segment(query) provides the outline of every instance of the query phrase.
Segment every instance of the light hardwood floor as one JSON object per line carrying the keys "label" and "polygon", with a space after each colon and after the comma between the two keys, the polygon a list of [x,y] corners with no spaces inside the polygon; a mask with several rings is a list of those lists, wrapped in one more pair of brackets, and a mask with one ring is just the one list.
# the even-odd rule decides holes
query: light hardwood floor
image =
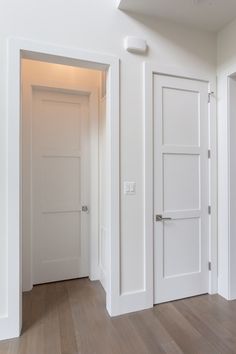
{"label": "light hardwood floor", "polygon": [[99,282],[91,282],[87,279],[82,279],[36,286],[31,293],[24,294],[23,309],[24,318],[23,323],[23,333],[20,339],[0,342],[0,354],[7,354],[149,354],[177,354],[181,353],[192,354],[223,354],[236,353],[236,301],[228,302],[219,296],[202,296],[160,305],[152,309],[110,319],[105,309],[105,294]]}

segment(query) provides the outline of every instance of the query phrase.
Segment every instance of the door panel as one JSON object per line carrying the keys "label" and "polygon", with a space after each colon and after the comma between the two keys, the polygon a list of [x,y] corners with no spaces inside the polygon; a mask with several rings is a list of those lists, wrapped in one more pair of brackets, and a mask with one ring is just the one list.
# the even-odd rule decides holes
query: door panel
{"label": "door panel", "polygon": [[[80,229],[80,217],[79,212],[64,213],[65,212],[58,213],[54,212],[52,213],[45,213],[43,217],[42,224],[42,243],[47,247],[44,247],[44,258],[48,261],[52,258],[63,259],[67,256],[68,257],[73,256],[75,259],[80,253],[80,239],[78,236],[77,230]],[[69,239],[74,242],[64,242],[64,235],[67,234]],[[63,248],[55,247],[56,243],[63,244]],[[58,214],[60,214],[58,218]]]}
{"label": "door panel", "polygon": [[57,93],[51,93],[45,91],[44,95],[41,99],[41,103],[38,108],[42,123],[37,126],[41,131],[43,138],[41,142],[41,147],[45,149],[60,150],[62,148],[64,152],[67,151],[80,150],[81,136],[81,121],[79,117],[81,107],[78,96],[72,95],[70,101],[68,95]]}
{"label": "door panel", "polygon": [[43,210],[48,210],[79,209],[81,202],[80,184],[81,184],[80,178],[81,174],[80,161],[80,156],[74,157],[60,157],[46,156],[41,160],[42,176],[42,206]]}
{"label": "door panel", "polygon": [[33,276],[34,284],[88,276],[88,214],[82,211],[82,204],[88,205],[88,165],[88,97],[45,90],[34,89],[33,94],[32,150],[32,197],[33,219]]}
{"label": "door panel", "polygon": [[154,231],[154,263],[155,285],[155,303],[159,303],[196,295],[208,292],[208,203],[209,199],[208,190],[208,86],[205,82],[161,75],[154,75],[154,207],[155,215],[160,215],[155,222]]}
{"label": "door panel", "polygon": [[170,224],[164,223],[163,227],[164,251],[164,278],[172,277],[180,275],[186,274],[186,271],[190,273],[198,273],[200,270],[200,227],[199,218],[192,218],[190,219],[178,219],[174,221]]}
{"label": "door panel", "polygon": [[[199,146],[199,114],[198,110],[199,102],[199,93],[194,91],[170,87],[163,87],[162,96],[163,94],[163,141],[164,145],[189,146]],[[183,129],[178,129],[181,127]]]}
{"label": "door panel", "polygon": [[198,155],[176,154],[163,154],[163,185],[164,189],[163,198],[163,206],[164,212],[175,211],[190,210],[194,210],[199,209],[200,201],[199,184],[200,178],[199,157]]}

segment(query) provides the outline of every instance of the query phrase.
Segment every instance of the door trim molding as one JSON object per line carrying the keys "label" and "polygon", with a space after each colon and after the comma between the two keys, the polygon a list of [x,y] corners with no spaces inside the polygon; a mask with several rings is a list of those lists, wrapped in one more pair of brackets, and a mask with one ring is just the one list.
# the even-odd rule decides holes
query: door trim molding
{"label": "door trim molding", "polygon": [[[148,301],[154,304],[154,272],[153,268],[154,260],[154,253],[153,255],[154,244],[153,240],[154,236],[154,216],[153,203],[154,181],[153,177],[154,171],[154,155],[153,146],[154,142],[153,119],[153,75],[158,74],[179,77],[208,82],[209,92],[216,92],[216,77],[199,78],[197,74],[192,73],[182,69],[162,66],[153,66],[148,62],[144,62],[143,67],[143,136],[144,142],[143,161],[145,174],[144,177],[144,223],[145,245],[145,270],[146,288],[148,296]],[[209,130],[209,149],[211,149],[211,159],[209,164],[210,172],[209,183],[210,187],[209,194],[209,202],[211,206],[211,214],[209,222],[209,260],[211,263],[211,270],[209,273],[209,294],[215,294],[218,290],[218,271],[217,218],[217,197],[218,193],[217,186],[217,132],[216,109],[216,96],[213,95],[209,110],[210,125]]]}
{"label": "door trim molding", "polygon": [[57,46],[52,44],[18,38],[9,38],[7,45],[8,62],[7,71],[8,95],[7,100],[8,136],[8,208],[7,213],[8,243],[7,266],[7,307],[5,317],[0,319],[0,340],[20,336],[22,321],[22,304],[21,263],[21,239],[22,235],[21,210],[21,173],[20,148],[21,144],[20,133],[21,111],[21,57],[55,63],[101,70],[108,69],[107,92],[108,132],[109,137],[108,142],[108,216],[109,223],[108,228],[109,247],[108,264],[108,277],[106,305],[108,311],[111,316],[119,314],[121,310],[119,288],[120,266],[120,151],[119,143],[120,139],[119,107],[120,101],[119,78],[120,74],[119,59],[114,56],[86,51],[75,48]]}

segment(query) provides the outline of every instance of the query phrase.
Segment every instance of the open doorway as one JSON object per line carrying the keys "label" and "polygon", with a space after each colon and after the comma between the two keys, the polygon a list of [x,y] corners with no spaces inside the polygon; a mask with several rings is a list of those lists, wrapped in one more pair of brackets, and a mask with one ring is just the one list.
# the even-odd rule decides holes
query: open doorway
{"label": "open doorway", "polygon": [[88,277],[92,280],[102,280],[102,285],[106,287],[107,260],[106,189],[104,188],[106,164],[106,70],[102,71],[26,59],[22,59],[21,66],[22,98],[22,239],[23,243],[22,266],[22,280],[23,291],[31,290],[33,285],[64,280]]}
{"label": "open doorway", "polygon": [[[21,72],[22,60],[26,59],[49,64],[60,64],[61,68],[66,66],[100,71],[100,78],[102,82],[101,72],[107,72],[106,79],[106,98],[105,102],[106,110],[106,156],[105,160],[107,215],[107,272],[105,281],[103,272],[101,277],[99,257],[94,263],[89,262],[89,277],[97,279],[102,278],[103,284],[106,288],[106,308],[111,316],[121,313],[118,305],[119,293],[119,182],[119,60],[111,56],[74,49],[59,47],[51,45],[19,39],[10,39],[8,49],[9,60],[8,81],[8,181],[8,231],[9,235],[8,250],[8,314],[4,323],[7,329],[6,338],[15,337],[20,335],[22,323],[22,268],[25,267],[22,260],[22,251],[23,206],[23,192],[22,185],[23,179],[22,142],[23,138],[22,123],[22,110],[21,99],[23,91]],[[33,85],[31,97],[48,94],[60,96],[65,95],[85,101],[82,105],[87,106],[93,95],[90,91],[85,92],[84,88],[75,90],[67,87],[50,92],[51,88]],[[89,248],[90,260],[95,259],[97,253],[101,254],[98,238],[94,243],[89,241]],[[98,215],[92,220],[96,220],[99,226],[99,197],[96,205],[90,200],[90,212]],[[101,234],[100,229],[95,227],[96,223],[91,222],[88,229],[90,234]],[[90,174],[93,179],[94,171],[99,175],[99,163],[97,158],[97,165],[90,164]],[[99,178],[96,182],[99,196]],[[100,144],[96,144],[96,155]],[[78,172],[78,165],[73,170]],[[32,256],[31,247],[28,251]],[[51,173],[56,171],[51,168]],[[94,183],[89,186],[94,188]],[[27,261],[32,263],[32,258]],[[91,196],[95,195],[91,190]],[[95,171],[91,169],[94,165]],[[50,178],[55,179],[52,174]],[[99,96],[99,101],[103,98]],[[95,124],[99,124],[98,119]],[[95,273],[98,268],[99,272]]]}

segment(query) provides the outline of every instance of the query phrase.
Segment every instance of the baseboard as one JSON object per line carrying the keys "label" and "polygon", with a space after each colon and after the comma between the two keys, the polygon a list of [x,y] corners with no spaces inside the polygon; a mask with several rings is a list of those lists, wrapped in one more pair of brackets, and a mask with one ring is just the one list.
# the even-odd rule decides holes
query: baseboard
{"label": "baseboard", "polygon": [[[21,332],[21,330],[18,325],[17,323],[13,323],[13,321],[8,317],[2,317],[4,318],[0,318],[0,341],[19,337]],[[18,322],[19,323],[18,321],[14,321],[14,322]]]}

